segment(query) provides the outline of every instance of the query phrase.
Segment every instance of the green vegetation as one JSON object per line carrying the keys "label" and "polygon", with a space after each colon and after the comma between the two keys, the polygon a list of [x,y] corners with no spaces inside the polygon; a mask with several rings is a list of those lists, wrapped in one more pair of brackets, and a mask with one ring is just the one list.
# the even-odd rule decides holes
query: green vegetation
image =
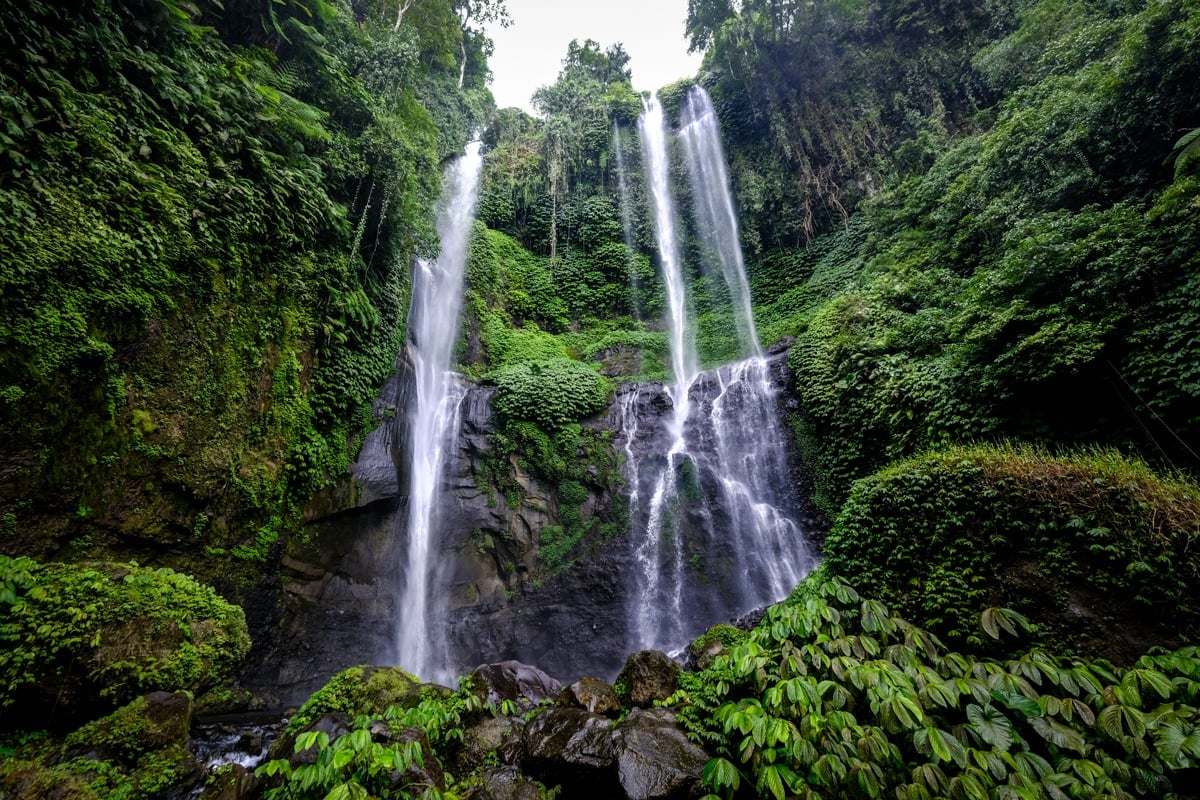
{"label": "green vegetation", "polygon": [[[1169,796],[1184,790],[1200,755],[1195,729],[1200,688],[1200,665],[1195,648],[1145,655],[1127,670],[1102,661],[1069,660],[1035,649],[1002,661],[948,651],[934,635],[893,614],[878,600],[860,598],[849,585],[816,574],[804,582],[787,602],[774,606],[748,640],[718,658],[707,671],[683,675],[683,689],[675,697],[693,734],[717,753],[703,773],[712,798],[785,797],[1015,798]],[[1021,635],[1027,624],[1018,613],[990,608],[981,618],[983,631],[991,637]]]}
{"label": "green vegetation", "polygon": [[146,691],[183,689],[197,693],[227,682],[250,648],[243,611],[220,598],[212,589],[169,569],[152,570],[131,564],[41,565],[27,558],[0,557],[0,606],[3,610],[0,637],[1,708],[18,709],[23,713],[54,713],[70,719],[95,709],[110,708]]}
{"label": "green vegetation", "polygon": [[[481,717],[485,704],[468,685],[455,692],[419,683],[397,669],[390,670],[356,667],[338,674],[306,703],[289,725],[289,734],[273,752],[299,756],[314,749],[314,757],[304,760],[276,758],[259,767],[256,774],[272,783],[265,796],[270,800],[369,797],[382,798],[421,797],[433,800],[454,800],[461,795],[445,785],[454,779],[441,770],[463,738],[463,727]],[[320,730],[303,731],[328,711],[340,711],[354,718],[353,731],[335,738]],[[398,679],[405,688],[397,694],[394,688],[379,690],[385,683],[392,685]]]}
{"label": "green vegetation", "polygon": [[[822,568],[750,633],[718,627],[692,645],[705,670],[684,677],[677,704],[693,735],[717,755],[704,774],[712,797],[1082,798],[1180,795],[1200,761],[1200,661],[1194,648],[1146,650],[1195,636],[1200,492],[1189,479],[1200,465],[1200,9],[1194,1],[998,0],[984,4],[692,0],[686,25],[724,129],[762,341],[792,337],[792,428],[824,511],[835,518]],[[573,41],[557,78],[534,97],[540,118],[490,107],[485,23],[506,20],[503,0],[118,0],[64,5],[32,0],[0,17],[0,492],[0,703],[7,725],[53,711],[64,736],[10,732],[0,744],[0,783],[24,796],[156,798],[188,780],[190,765],[178,736],[160,737],[145,714],[150,690],[207,692],[215,706],[244,697],[228,682],[250,645],[242,612],[188,576],[108,561],[132,557],[185,568],[236,596],[269,579],[274,557],[315,493],[345,472],[404,336],[409,257],[437,252],[432,220],[442,165],[480,127],[487,147],[457,367],[494,388],[496,423],[479,488],[555,521],[535,531],[540,581],[552,579],[626,524],[617,453],[595,421],[618,380],[667,378],[662,294],[635,124],[641,109],[622,46]],[[272,797],[464,797],[474,786],[442,775],[466,728],[486,710],[471,692],[440,693],[398,670],[358,667],[338,675],[293,718],[282,755],[261,769]],[[680,179],[681,241],[702,362],[710,365],[739,355],[725,289],[702,272],[703,247]],[[330,711],[358,718],[344,737],[307,729]],[[660,93],[671,117],[691,83],[683,80]]]}
{"label": "green vegetation", "polygon": [[1152,643],[1191,635],[1200,619],[1192,588],[1200,578],[1200,556],[1193,551],[1200,534],[1200,489],[1195,484],[1159,478],[1142,465],[1109,452],[1060,460],[1030,449],[975,448],[955,448],[896,464],[857,483],[825,542],[826,570],[960,649],[974,650],[984,645],[976,620],[986,607],[1006,607],[1022,612],[1035,624],[1035,641],[1055,652],[1073,652],[1130,663]]}
{"label": "green vegetation", "polygon": [[523,363],[504,368],[491,376],[497,387],[494,403],[496,410],[508,419],[533,421],[548,430],[553,430],[604,409],[609,392],[609,384],[592,369],[577,361],[560,358],[543,362]]}
{"label": "green vegetation", "polygon": [[332,711],[342,712],[354,717],[366,714],[380,714],[389,707],[410,708],[421,701],[421,683],[415,677],[399,668],[381,668],[366,666],[357,666],[342,671],[335,675],[319,690],[312,695],[289,721],[288,731],[293,734],[302,731],[323,715]]}
{"label": "green vegetation", "polygon": [[185,694],[155,696],[152,703],[142,696],[110,715],[87,724],[57,742],[40,734],[26,737],[0,764],[0,785],[17,797],[67,797],[79,800],[105,800],[109,798],[124,798],[128,800],[153,800],[196,781],[196,764],[187,747],[192,700]]}
{"label": "green vegetation", "polygon": [[[70,8],[36,1],[4,15],[5,36],[0,160],[9,179],[0,182],[0,364],[0,429],[6,439],[4,513],[13,515],[23,551],[49,554],[90,523],[162,544],[190,543],[259,562],[315,490],[344,471],[402,339],[409,254],[435,250],[431,208],[439,193],[440,159],[456,152],[487,111],[485,40],[474,25],[503,3],[422,2],[398,27],[380,20],[394,6],[373,0],[330,2],[123,0]],[[213,524],[194,529],[199,514]],[[62,510],[88,509],[72,518]]]}
{"label": "green vegetation", "polygon": [[[1191,44],[1200,21],[1192,4],[1107,5],[1047,1],[1027,4],[998,29],[946,18],[941,53],[952,61],[916,62],[917,70],[933,69],[918,86],[935,96],[923,126],[941,126],[937,134],[894,121],[896,94],[860,119],[885,126],[893,147],[885,154],[843,129],[839,112],[852,96],[834,93],[806,129],[811,146],[788,157],[812,160],[817,181],[843,170],[872,180],[873,198],[827,193],[848,215],[837,231],[815,224],[809,249],[797,252],[765,238],[761,260],[750,269],[756,307],[768,339],[789,334],[799,336],[790,356],[800,413],[795,427],[805,460],[816,472],[818,504],[833,517],[855,481],[895,460],[954,442],[1013,439],[1070,445],[1099,444],[1135,450],[1152,462],[1195,469],[1200,463],[1196,319],[1184,300],[1195,292],[1200,233],[1194,221],[1200,178],[1178,132],[1196,128],[1200,63]],[[748,197],[774,162],[759,149],[769,140],[774,152],[787,155],[778,139],[795,109],[817,86],[736,82],[717,56],[751,59],[750,40],[765,46],[759,29],[747,40],[732,36],[740,26],[768,24],[746,10],[725,23],[709,54],[713,95],[718,98],[748,226],[753,228],[758,206]],[[900,38],[847,42],[855,23],[877,34],[878,10],[857,4],[817,4],[797,10],[781,45],[795,63],[820,57],[858,59],[876,47],[898,59]],[[734,111],[756,91],[784,92],[784,98],[757,98],[754,104],[770,131],[738,128]],[[958,63],[980,90],[952,103],[940,69]],[[820,14],[832,15],[818,38],[802,45],[793,40]],[[785,189],[764,207],[770,221],[796,219],[772,203],[791,203]],[[949,9],[927,9],[906,20],[930,36],[932,18]],[[832,69],[822,79],[843,82],[852,74]],[[807,209],[822,194],[814,188],[806,197]],[[867,166],[867,156],[894,159]],[[755,69],[773,69],[765,55]]]}

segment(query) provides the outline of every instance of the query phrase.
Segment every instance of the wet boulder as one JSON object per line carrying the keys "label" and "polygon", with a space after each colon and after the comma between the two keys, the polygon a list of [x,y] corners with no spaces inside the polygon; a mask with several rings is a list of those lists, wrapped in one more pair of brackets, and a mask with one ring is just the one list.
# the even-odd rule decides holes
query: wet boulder
{"label": "wet boulder", "polygon": [[632,800],[665,800],[675,798],[688,798],[699,788],[702,771],[709,757],[701,748],[689,740],[669,709],[635,710],[618,725],[614,734],[614,741],[617,753],[617,777],[626,797]]}
{"label": "wet boulder", "polygon": [[621,710],[620,702],[614,687],[605,681],[589,677],[585,677],[563,689],[558,702],[564,706],[581,708],[590,712],[610,717],[618,716]]}
{"label": "wet boulder", "polygon": [[392,776],[391,788],[398,790],[408,786],[433,787],[440,791],[444,791],[446,787],[445,775],[441,766],[433,751],[425,731],[414,727],[406,727],[391,731],[390,743],[401,747],[412,742],[419,742],[422,756],[419,762],[415,761],[402,771],[395,771]]}
{"label": "wet boulder", "polygon": [[464,729],[461,745],[457,750],[451,768],[455,775],[466,775],[483,765],[492,754],[504,765],[514,765],[519,763],[524,754],[523,730],[525,721],[517,717],[487,717]]}
{"label": "wet boulder", "polygon": [[640,651],[629,656],[618,678],[617,684],[624,686],[630,703],[635,707],[649,708],[656,702],[664,701],[678,690],[680,669],[678,664],[664,653],[657,651]]}
{"label": "wet boulder", "polygon": [[567,797],[599,797],[608,798],[620,796],[614,769],[616,757],[611,721],[604,717],[579,709],[551,708],[541,713],[527,724],[524,737],[526,756],[522,764],[524,771],[550,785],[561,784]]}
{"label": "wet boulder", "polygon": [[467,800],[538,800],[543,796],[539,789],[539,785],[522,775],[516,767],[491,768],[483,771],[480,777],[481,784],[467,795]]}
{"label": "wet boulder", "polygon": [[245,800],[258,794],[259,782],[250,771],[240,764],[229,764],[222,767],[211,776],[199,796],[199,800]]}
{"label": "wet boulder", "polygon": [[543,701],[556,699],[562,690],[561,683],[536,667],[516,661],[507,661],[479,666],[469,677],[470,684],[476,693],[494,706],[499,706],[504,701],[513,701],[521,711],[529,710]]}

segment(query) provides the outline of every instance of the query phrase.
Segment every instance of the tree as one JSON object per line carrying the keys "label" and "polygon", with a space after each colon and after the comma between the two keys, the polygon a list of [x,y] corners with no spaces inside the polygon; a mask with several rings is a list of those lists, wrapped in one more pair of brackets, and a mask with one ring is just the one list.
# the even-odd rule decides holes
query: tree
{"label": "tree", "polygon": [[474,26],[495,22],[506,28],[513,23],[505,5],[505,0],[455,0],[455,9],[460,19],[463,35],[460,45],[461,55],[458,88],[462,90],[465,74],[468,54],[466,41],[469,35],[483,36],[483,30]]}

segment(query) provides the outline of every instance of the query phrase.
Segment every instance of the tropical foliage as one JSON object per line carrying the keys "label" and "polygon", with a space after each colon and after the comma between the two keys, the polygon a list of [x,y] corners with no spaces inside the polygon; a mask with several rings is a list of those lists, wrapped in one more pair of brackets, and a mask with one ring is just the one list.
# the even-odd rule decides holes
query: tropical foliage
{"label": "tropical foliage", "polygon": [[166,568],[154,570],[130,564],[69,565],[37,563],[31,559],[0,556],[0,676],[0,707],[15,713],[70,717],[122,703],[148,691],[186,689],[198,694],[227,682],[250,648],[243,610],[221,599],[212,588]]}
{"label": "tropical foliage", "polygon": [[1029,448],[954,448],[899,463],[856,483],[824,544],[828,571],[959,649],[971,651],[989,644],[978,629],[979,613],[992,606],[1019,610],[1034,624],[1031,639],[1047,649],[1108,658],[1119,663],[1131,663],[1152,641],[1188,641],[1197,628],[1198,612],[1191,588],[1200,578],[1200,563],[1192,549],[1200,534],[1200,489],[1192,482],[1159,478],[1144,466],[1111,452],[1057,459]]}
{"label": "tropical foliage", "polygon": [[449,0],[422,2],[396,30],[377,21],[384,4],[249,0],[222,3],[131,0],[73,7],[37,2],[4,13],[0,150],[6,179],[0,182],[0,364],[0,422],[6,441],[3,469],[14,477],[0,501],[30,551],[52,551],[59,544],[38,535],[72,537],[101,519],[105,527],[164,543],[194,533],[197,545],[258,559],[311,493],[345,468],[377,388],[389,373],[403,333],[408,256],[435,250],[431,208],[439,193],[440,157],[457,150],[490,104],[480,61],[457,91],[459,20]]}
{"label": "tropical foliage", "polygon": [[[1183,789],[1200,755],[1200,737],[1195,736],[1200,667],[1195,648],[1145,655],[1129,668],[1117,668],[1104,661],[1063,658],[1035,649],[1007,659],[981,658],[948,650],[934,635],[893,614],[883,602],[860,597],[848,584],[813,575],[786,602],[773,607],[748,640],[731,648],[703,672],[688,676],[676,700],[687,704],[681,712],[697,737],[718,752],[704,771],[711,798],[755,797],[964,798],[1056,798],[1166,796]],[[994,639],[1023,636],[1029,623],[1008,609],[989,608],[980,616],[982,634]]]}

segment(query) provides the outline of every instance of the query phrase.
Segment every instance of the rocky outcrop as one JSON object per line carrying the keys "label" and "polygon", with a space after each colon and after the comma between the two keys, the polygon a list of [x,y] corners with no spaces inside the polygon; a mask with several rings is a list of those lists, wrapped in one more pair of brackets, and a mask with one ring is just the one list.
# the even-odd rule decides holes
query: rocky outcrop
{"label": "rocky outcrop", "polygon": [[631,800],[656,800],[670,798],[688,798],[699,786],[699,779],[709,756],[688,738],[676,722],[673,712],[667,709],[642,710],[635,708],[617,728],[614,735],[617,746],[617,773],[619,782],[625,796]]}
{"label": "rocky outcrop", "polygon": [[[469,385],[460,404],[461,432],[447,460],[440,524],[443,535],[437,560],[444,570],[432,582],[445,588],[445,618],[430,625],[445,635],[445,645],[456,670],[464,672],[475,664],[514,660],[535,664],[568,681],[586,673],[613,680],[634,644],[629,632],[632,543],[624,530],[614,536],[585,538],[572,555],[574,567],[548,578],[538,563],[538,544],[543,527],[562,524],[556,489],[534,481],[516,460],[504,464],[506,492],[495,485],[496,462],[491,449],[493,388]],[[243,683],[280,704],[297,704],[337,670],[366,661],[405,663],[394,651],[402,567],[407,547],[403,429],[403,377],[399,372],[382,393],[375,411],[382,424],[368,438],[344,485],[309,508],[306,530],[292,538],[281,562],[281,619],[255,632],[257,647]],[[658,383],[622,386],[608,412],[585,424],[610,433],[616,454],[626,459],[634,452],[658,459],[670,449],[666,422],[673,412],[670,397]],[[712,548],[689,553],[684,567],[694,573],[696,592],[685,599],[679,646],[711,626],[749,609],[733,607],[728,559]],[[584,522],[619,519],[622,487],[591,485],[581,511]],[[711,503],[681,503],[681,515],[695,517],[691,527],[727,524]],[[718,378],[709,375],[693,386],[693,406],[706,409],[720,390]],[[785,350],[770,358],[770,373],[777,388],[787,383]],[[699,493],[715,496],[719,491],[714,476],[702,470],[695,477]],[[631,437],[621,434],[623,408],[636,416],[639,425]],[[805,524],[817,526],[799,496],[788,499]],[[793,485],[804,485],[799,472],[788,478]]]}
{"label": "rocky outcrop", "polygon": [[499,707],[504,701],[511,701],[519,711],[526,711],[547,700],[556,699],[562,688],[561,683],[536,667],[512,660],[504,662],[482,665],[469,675],[468,684],[476,694],[493,706]]}
{"label": "rocky outcrop", "polygon": [[562,691],[558,702],[564,706],[582,708],[590,712],[612,717],[618,716],[622,708],[617,693],[612,685],[596,678],[584,677]]}
{"label": "rocky outcrop", "polygon": [[633,800],[663,800],[689,797],[700,787],[700,776],[709,756],[689,739],[676,722],[673,712],[666,709],[634,710],[618,725],[599,715],[575,708],[554,708],[541,712],[525,728],[526,755],[521,769],[548,785],[562,786],[565,796],[584,798],[629,798]]}
{"label": "rocky outcrop", "polygon": [[524,735],[526,754],[522,769],[549,785],[561,785],[569,797],[619,797],[615,772],[617,753],[610,721],[604,717],[579,709],[553,708],[544,711],[527,724]]}
{"label": "rocky outcrop", "polygon": [[474,789],[466,796],[468,800],[537,800],[544,796],[537,783],[525,777],[514,766],[486,769],[480,776],[481,785]]}
{"label": "rocky outcrop", "polygon": [[680,666],[666,654],[658,651],[642,651],[630,655],[618,678],[618,684],[624,685],[630,704],[638,707],[649,708],[656,702],[664,701],[677,691],[679,683]]}

